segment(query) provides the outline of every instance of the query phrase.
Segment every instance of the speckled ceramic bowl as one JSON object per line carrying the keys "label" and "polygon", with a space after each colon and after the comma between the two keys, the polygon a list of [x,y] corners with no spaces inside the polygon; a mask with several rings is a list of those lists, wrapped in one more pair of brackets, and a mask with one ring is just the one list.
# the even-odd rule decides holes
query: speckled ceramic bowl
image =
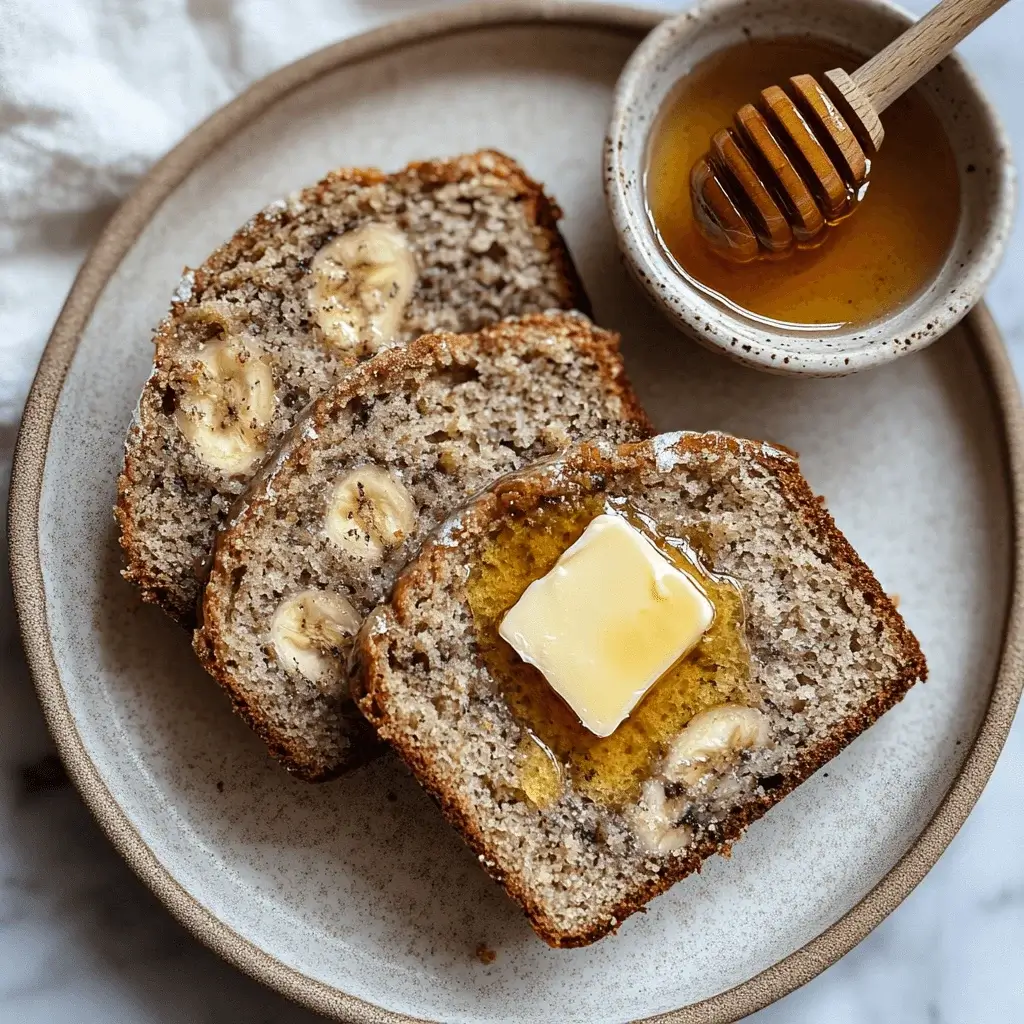
{"label": "speckled ceramic bowl", "polygon": [[949,330],[978,302],[1004,251],[1013,213],[1014,174],[1005,133],[978,84],[959,59],[951,56],[920,84],[948,133],[960,169],[961,213],[959,227],[946,261],[922,293],[881,320],[830,333],[767,327],[710,300],[681,275],[651,226],[644,197],[649,134],[665,99],[675,83],[709,54],[751,38],[810,36],[838,43],[869,56],[882,48],[911,23],[911,16],[881,0],[708,0],[663,23],[642,42],[625,67],[616,88],[605,153],[605,186],[612,219],[628,266],[659,307],[691,337],[742,362],[772,372],[820,376],[842,375],[884,363],[926,346]]}

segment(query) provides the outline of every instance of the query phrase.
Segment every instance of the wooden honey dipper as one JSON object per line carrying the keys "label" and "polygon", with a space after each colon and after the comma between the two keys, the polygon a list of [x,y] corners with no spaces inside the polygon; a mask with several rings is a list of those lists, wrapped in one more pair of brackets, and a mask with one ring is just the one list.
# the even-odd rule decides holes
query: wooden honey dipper
{"label": "wooden honey dipper", "polygon": [[1008,0],[944,0],[851,75],[839,68],[826,72],[821,83],[807,73],[790,78],[787,90],[774,85],[762,91],[757,105],[747,104],[736,113],[733,127],[720,129],[712,138],[709,151],[695,163],[690,176],[691,199],[698,228],[715,249],[735,262],[786,255],[798,247],[811,247],[823,241],[827,230],[853,212],[866,191],[872,161],[885,137],[879,114],[950,53],[956,45]]}

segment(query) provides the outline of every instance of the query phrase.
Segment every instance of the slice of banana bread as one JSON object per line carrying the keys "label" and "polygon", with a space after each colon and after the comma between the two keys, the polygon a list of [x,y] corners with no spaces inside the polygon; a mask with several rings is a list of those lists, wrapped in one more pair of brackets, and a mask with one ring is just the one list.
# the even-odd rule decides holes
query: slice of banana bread
{"label": "slice of banana bread", "polygon": [[502,321],[474,335],[432,334],[380,355],[345,375],[297,424],[218,537],[194,646],[206,668],[226,687],[239,711],[289,769],[310,781],[329,777],[366,757],[370,731],[349,700],[345,660],[361,620],[382,598],[420,538],[457,506],[497,476],[565,447],[572,439],[604,432],[621,439],[648,436],[649,426],[626,381],[615,335],[597,329],[580,314],[555,313]]}
{"label": "slice of banana bread", "polygon": [[[353,651],[352,690],[359,708],[410,767],[495,878],[524,909],[539,935],[555,947],[594,942],[716,852],[726,853],[745,828],[867,728],[927,672],[919,645],[874,578],[811,492],[791,454],[765,444],[714,434],[680,433],[622,446],[582,443],[558,458],[502,479],[447,521],[399,576],[389,600],[366,619]],[[627,720],[606,740],[587,734],[568,707],[551,698],[549,685],[496,635],[496,627],[530,581],[544,576],[593,518],[605,511],[625,516],[672,560],[684,560],[714,599],[716,621],[696,649],[657,682]],[[608,599],[620,602],[624,588],[615,585]]]}
{"label": "slice of banana bread", "polygon": [[372,170],[337,170],[313,186],[265,209],[181,282],[169,315],[156,330],[154,369],[144,389],[128,437],[116,508],[127,565],[124,575],[182,624],[192,625],[216,530],[257,467],[307,404],[327,387],[338,371],[381,349],[436,330],[471,331],[503,317],[560,308],[588,310],[586,300],[556,224],[561,212],[515,162],[499,153],[486,151],[445,161],[416,163],[391,176]]}

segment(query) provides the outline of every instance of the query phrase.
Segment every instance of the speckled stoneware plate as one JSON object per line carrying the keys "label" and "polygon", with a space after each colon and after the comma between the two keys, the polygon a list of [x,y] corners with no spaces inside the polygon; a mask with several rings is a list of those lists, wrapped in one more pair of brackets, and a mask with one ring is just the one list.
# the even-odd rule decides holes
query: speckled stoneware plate
{"label": "speckled stoneware plate", "polygon": [[[82,272],[45,354],[25,418],[12,494],[13,573],[25,641],[43,704],[71,774],[112,840],[172,911],[205,942],[255,976],[322,1012],[347,1020],[619,1022],[650,1017],[677,1022],[734,1020],[808,980],[858,941],[919,881],[963,821],[994,765],[1020,692],[1021,633],[1019,496],[1024,454],[1019,399],[998,333],[983,309],[936,346],[883,370],[832,381],[773,378],[741,368],[683,341],[646,302],[621,269],[602,197],[600,151],[613,85],[627,55],[655,21],[654,14],[582,4],[485,4],[398,25],[328,49],[265,80],[205,124],[158,166],[114,219]],[[484,144],[506,149],[549,185],[566,209],[565,231],[602,322],[623,330],[629,371],[661,427],[721,428],[780,441],[799,449],[810,481],[827,497],[840,525],[900,603],[930,659],[932,679],[751,830],[729,861],[716,860],[589,950],[555,951],[543,946],[401,767],[386,759],[334,784],[310,788],[279,770],[192,659],[186,636],[123,584],[111,510],[123,436],[150,361],[148,334],[165,309],[184,262],[194,264],[261,205],[343,163],[398,167],[410,158],[470,150]],[[479,943],[496,951],[492,964],[474,956]]]}

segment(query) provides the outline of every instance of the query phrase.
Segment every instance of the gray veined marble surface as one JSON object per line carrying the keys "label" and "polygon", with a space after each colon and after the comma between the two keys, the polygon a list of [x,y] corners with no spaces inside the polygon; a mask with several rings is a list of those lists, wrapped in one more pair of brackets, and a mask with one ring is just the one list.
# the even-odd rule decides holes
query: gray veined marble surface
{"label": "gray veined marble surface", "polygon": [[[116,854],[69,784],[55,756],[18,646],[9,580],[0,578],[0,1024],[50,1024],[56,1022],[167,1024],[301,1024],[321,1019],[257,985],[199,945],[169,915]],[[805,988],[750,1019],[760,1024],[1008,1024],[1024,1021],[1024,729],[1019,722],[973,815],[936,867],[905,903],[853,952]],[[432,6],[422,0],[296,1],[285,6],[252,0],[194,0],[186,5],[166,0],[144,7],[126,2],[0,0],[0,197],[16,192],[19,179],[2,158],[26,107],[5,71],[15,66],[19,38],[41,17],[56,17],[91,37],[93,46],[142,45],[158,16],[177,16],[223,73],[191,86],[195,104],[180,127],[153,127],[155,152],[167,147],[189,124],[251,79],[309,49],[391,17]],[[20,410],[40,351],[87,245],[144,163],[128,159],[99,175],[86,159],[69,159],[37,206],[30,229],[16,203],[0,214],[0,498],[6,505],[7,479]],[[1024,153],[1024,84],[1019,57],[1024,36],[1024,3],[1016,0],[963,46],[964,53],[1001,111],[1019,153]],[[1008,256],[989,293],[989,301],[1006,338],[1019,376],[1024,372],[1024,299],[1017,284],[1024,270],[1024,233],[1019,216]],[[56,105],[54,117],[71,118],[75,110]],[[929,4],[914,0],[907,5],[920,14]],[[43,95],[56,71],[37,86]],[[139,68],[124,67],[126,83]]]}

